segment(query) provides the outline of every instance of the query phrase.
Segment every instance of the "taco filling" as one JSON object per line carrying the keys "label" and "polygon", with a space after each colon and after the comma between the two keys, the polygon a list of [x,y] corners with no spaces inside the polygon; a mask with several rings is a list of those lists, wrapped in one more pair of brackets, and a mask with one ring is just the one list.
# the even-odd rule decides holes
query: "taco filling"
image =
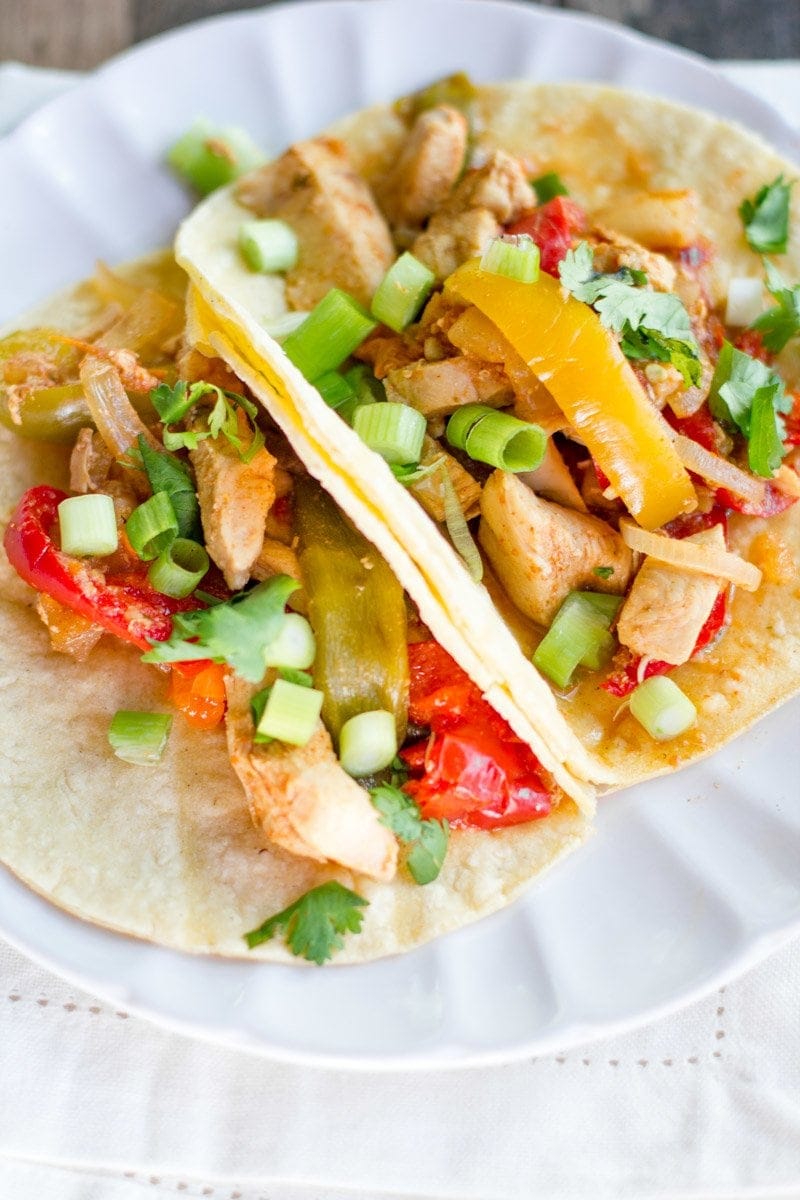
{"label": "taco filling", "polygon": [[[161,289],[138,287],[103,267],[86,286],[98,304],[93,326],[76,333],[45,326],[15,332],[0,342],[3,425],[28,439],[61,444],[69,466],[69,490],[40,482],[19,497],[3,538],[10,566],[36,591],[35,609],[48,631],[52,649],[92,668],[91,651],[106,634],[140,649],[144,661],[168,676],[165,699],[198,734],[224,724],[230,764],[241,784],[254,826],[273,847],[304,860],[387,883],[400,872],[420,886],[439,877],[450,839],[466,829],[489,831],[546,818],[565,797],[557,783],[426,626],[391,568],[307,470],[285,437],[222,359],[206,357],[189,342],[183,324],[183,301],[171,262],[163,260]],[[156,764],[163,753],[172,719],[170,714],[121,710],[110,723],[108,752],[132,764]],[[364,897],[325,876],[324,882],[295,901],[324,928],[343,904],[359,928]],[[247,936],[253,947],[285,925],[294,951],[322,962],[338,945],[343,928],[319,945],[291,941],[290,915],[278,914]]]}
{"label": "taco filling", "polygon": [[[240,222],[239,240],[289,230],[296,250],[283,276],[287,319],[265,326],[283,346],[285,379],[303,421],[311,416],[329,438],[332,427],[298,373],[393,472],[357,476],[363,493],[374,498],[395,534],[422,566],[421,526],[398,491],[410,493],[457,554],[471,579],[452,606],[467,613],[481,583],[527,658],[551,684],[562,712],[616,769],[618,783],[673,767],[711,748],[714,699],[709,678],[718,670],[717,713],[734,703],[725,689],[739,673],[712,666],[745,601],[796,581],[800,397],[786,348],[799,333],[798,290],[764,255],[785,253],[789,245],[791,185],[782,174],[766,177],[750,196],[725,195],[750,272],[720,283],[729,247],[715,242],[703,189],[647,186],[647,168],[636,163],[618,194],[601,184],[602,164],[571,163],[569,140],[547,161],[523,117],[555,144],[551,131],[580,123],[569,108],[622,106],[621,95],[587,88],[471,89],[461,76],[388,109],[376,108],[343,122],[333,133],[295,145],[201,209],[178,238],[179,256],[209,303],[205,332],[225,321],[277,368],[251,318],[254,309],[233,275],[222,276],[217,259]],[[636,739],[655,748],[626,777],[624,746]],[[697,693],[682,666],[711,664]],[[342,439],[341,459],[357,478],[352,441]],[[637,150],[607,137],[605,154],[628,155]],[[789,665],[778,692],[796,689],[800,675]],[[431,757],[404,750],[413,775]],[[429,780],[411,783],[415,796],[427,796]],[[556,100],[549,126],[545,92]],[[598,764],[597,782],[611,782]]]}

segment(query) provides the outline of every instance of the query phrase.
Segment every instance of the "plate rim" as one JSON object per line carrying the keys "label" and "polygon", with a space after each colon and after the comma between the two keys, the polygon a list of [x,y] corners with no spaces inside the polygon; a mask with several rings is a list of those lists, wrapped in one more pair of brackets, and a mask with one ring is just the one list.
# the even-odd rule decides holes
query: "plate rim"
{"label": "plate rim", "polygon": [[[669,998],[621,1018],[593,1020],[587,1025],[575,1020],[547,1035],[479,1050],[445,1044],[418,1054],[343,1054],[291,1048],[252,1036],[252,1032],[203,1023],[203,1019],[166,1014],[134,996],[122,995],[98,974],[68,965],[7,928],[0,903],[0,933],[16,950],[77,986],[175,1032],[287,1063],[362,1071],[396,1071],[500,1065],[534,1055],[573,1048],[601,1038],[612,1037],[663,1018],[705,996],[757,964],[800,932],[800,917],[752,936],[712,975],[675,991]],[[800,134],[771,105],[719,72],[708,59],[694,52],[678,48],[602,17],[511,0],[372,0],[372,7],[430,10],[431,3],[440,9],[468,5],[474,9],[523,13],[548,23],[602,30],[620,43],[643,47],[661,58],[688,66],[721,92],[736,98],[759,118],[754,131],[765,140],[771,139],[761,126],[780,132],[780,152],[800,158]],[[69,89],[69,96],[90,95],[96,80],[111,76],[120,65],[148,56],[153,46],[178,41],[204,28],[217,29],[241,23],[268,21],[273,14],[311,8],[319,15],[324,10],[360,9],[359,0],[287,0],[262,8],[211,15],[158,34],[115,55]],[[64,912],[21,882],[5,865],[0,874],[0,899],[9,886],[58,914],[59,919],[133,944],[139,941]],[[63,94],[44,103],[1,139],[0,144],[24,142],[35,123],[47,118],[65,102]],[[198,956],[162,946],[140,943],[158,954],[196,962]],[[334,966],[334,970],[356,973],[372,964]],[[754,129],[747,123],[714,109],[723,119]],[[247,965],[269,971],[275,964],[261,962]],[[288,970],[309,972],[311,968],[290,966]]]}

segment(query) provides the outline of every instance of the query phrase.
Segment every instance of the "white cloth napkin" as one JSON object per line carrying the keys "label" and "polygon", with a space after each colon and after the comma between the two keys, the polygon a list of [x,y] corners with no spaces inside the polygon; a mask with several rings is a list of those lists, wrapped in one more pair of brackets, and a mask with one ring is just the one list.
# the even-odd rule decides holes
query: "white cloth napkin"
{"label": "white cloth napkin", "polygon": [[[355,1074],[279,1064],[163,1031],[76,990],[0,942],[0,1200],[171,1200],[181,1196],[231,1200],[686,1200],[737,1200],[800,1196],[800,942],[793,942],[738,982],[677,1014],[631,1034],[505,1067],[442,1072]],[[0,68],[0,131],[65,85],[64,77],[10,65]],[[800,123],[800,64],[729,64],[727,71]]]}

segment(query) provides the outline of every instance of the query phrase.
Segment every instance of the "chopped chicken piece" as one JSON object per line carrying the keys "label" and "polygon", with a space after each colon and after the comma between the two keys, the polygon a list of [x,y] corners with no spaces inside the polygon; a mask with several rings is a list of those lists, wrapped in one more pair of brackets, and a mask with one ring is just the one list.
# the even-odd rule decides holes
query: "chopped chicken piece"
{"label": "chopped chicken piece", "polygon": [[544,459],[536,470],[517,474],[518,478],[534,492],[565,507],[582,512],[587,512],[587,506],[572,476],[552,438],[548,438]]}
{"label": "chopped chicken piece", "polygon": [[109,479],[102,485],[102,491],[111,497],[114,504],[115,513],[118,525],[123,525],[141,501],[149,496],[151,491],[148,481],[142,472],[136,471],[126,471],[126,479]]}
{"label": "chopped chicken piece", "polygon": [[100,435],[93,428],[85,427],[79,431],[70,459],[70,487],[71,491],[83,494],[99,490],[107,479],[114,461],[113,456]]}
{"label": "chopped chicken piece", "polygon": [[461,112],[449,105],[440,105],[419,113],[392,169],[376,188],[379,203],[391,225],[406,228],[419,227],[447,198],[458,180],[464,165],[468,136],[468,123]]}
{"label": "chopped chicken piece", "polygon": [[[619,615],[617,631],[620,642],[636,654],[677,665],[689,660],[700,633],[710,614],[722,584],[718,578],[690,573],[646,557],[636,577]],[[691,536],[685,540],[725,551],[725,537],[721,526],[717,525]]]}
{"label": "chopped chicken piece", "polygon": [[501,366],[461,356],[438,362],[423,361],[390,372],[385,379],[388,400],[410,404],[428,418],[450,414],[463,405],[477,403],[500,407],[510,404],[513,399],[513,392]]}
{"label": "chopped chicken piece", "polygon": [[482,167],[469,171],[438,211],[433,214],[427,228],[413,243],[413,253],[431,269],[439,279],[444,279],[466,260],[482,253],[488,241],[499,234],[502,226],[514,221],[536,207],[536,198],[520,162],[504,151],[498,149]]}
{"label": "chopped chicken piece", "polygon": [[104,629],[87,618],[73,611],[48,595],[40,592],[37,597],[35,608],[37,613],[49,631],[51,647],[54,651],[70,655],[82,663],[102,636]]}
{"label": "chopped chicken piece", "polygon": [[525,170],[519,160],[503,150],[496,150],[482,167],[467,172],[455,190],[447,206],[453,212],[479,208],[488,209],[500,224],[505,225],[513,222],[536,207],[537,201]]}
{"label": "chopped chicken piece", "polygon": [[407,332],[398,335],[379,331],[364,341],[354,354],[356,358],[371,365],[376,378],[382,380],[392,371],[408,366],[424,357],[424,342],[420,342],[414,335]]}
{"label": "chopped chicken piece", "polygon": [[293,548],[277,540],[265,538],[263,545],[252,567],[252,576],[261,581],[277,574],[286,574],[297,580],[301,578],[299,561],[296,553]]}
{"label": "chopped chicken piece", "polygon": [[444,207],[432,217],[426,230],[415,239],[412,249],[413,254],[431,270],[440,281],[444,280],[464,262],[483,253],[487,243],[500,233],[500,225],[492,213],[487,208],[474,208],[461,212],[450,212]]}
{"label": "chopped chicken piece", "polygon": [[396,872],[397,844],[392,834],[381,824],[365,790],[340,767],[328,734],[321,721],[309,742],[301,748],[278,743],[254,745],[250,702],[254,689],[234,676],[226,677],[227,707],[226,731],[231,764],[245,790],[253,822],[271,842],[293,854],[320,862],[333,862],[377,879],[390,880]]}
{"label": "chopped chicken piece", "polygon": [[433,438],[426,435],[419,463],[423,466],[429,465],[437,460],[443,460],[444,465],[431,475],[411,485],[409,489],[422,506],[435,521],[441,523],[445,521],[445,511],[444,492],[441,470],[446,469],[464,515],[468,520],[477,515],[480,510],[481,486],[461,465],[454,457],[446,452]]}
{"label": "chopped chicken piece", "polygon": [[203,381],[219,387],[223,390],[240,393],[242,389],[241,381],[222,359],[208,357],[190,346],[185,346],[178,355],[177,362],[179,378],[189,383]]}
{"label": "chopped chicken piece", "polygon": [[644,272],[654,290],[668,292],[674,289],[676,281],[676,268],[664,255],[644,248],[641,244],[611,229],[598,225],[592,231],[588,240],[594,251],[594,270],[603,273],[614,273],[622,267],[627,267]]}
{"label": "chopped chicken piece", "polygon": [[[542,625],[549,625],[567,594],[574,589],[588,589],[616,594],[624,594],[631,575],[632,555],[620,536],[604,522],[590,515],[567,509],[538,497],[514,475],[498,470],[493,473],[483,489],[479,540],[496,574],[520,611]],[[594,573],[597,567],[613,569],[608,579]]]}
{"label": "chopped chicken piece", "polygon": [[[277,460],[264,448],[260,449],[249,463],[243,462],[237,450],[221,438],[208,438],[199,442],[198,447],[189,453],[195,471],[202,522],[207,548],[212,558],[221,569],[228,585],[235,592],[246,584],[263,545],[266,517],[275,499],[274,471]],[[244,445],[248,445],[249,431],[244,415],[239,410],[239,434]]]}
{"label": "chopped chicken piece", "polygon": [[390,231],[365,180],[352,168],[345,145],[336,139],[318,138],[291,146],[280,158],[244,178],[237,191],[239,201],[260,216],[284,219],[294,229],[299,241],[298,263],[286,276],[286,299],[292,309],[311,310],[333,286],[344,290],[368,306],[377,287],[395,257]]}

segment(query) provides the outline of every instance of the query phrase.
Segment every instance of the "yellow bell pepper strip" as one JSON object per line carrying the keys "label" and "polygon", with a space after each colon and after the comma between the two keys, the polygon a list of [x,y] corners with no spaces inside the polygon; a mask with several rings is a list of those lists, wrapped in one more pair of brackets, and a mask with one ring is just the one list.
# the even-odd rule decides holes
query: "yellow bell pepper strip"
{"label": "yellow bell pepper strip", "polygon": [[697,498],[689,476],[674,450],[664,421],[648,399],[613,336],[590,307],[565,293],[556,279],[543,272],[536,283],[527,284],[481,271],[479,260],[469,261],[452,274],[445,283],[446,292],[475,306],[490,319],[548,389],[632,516],[645,528],[653,529],[697,507]]}

